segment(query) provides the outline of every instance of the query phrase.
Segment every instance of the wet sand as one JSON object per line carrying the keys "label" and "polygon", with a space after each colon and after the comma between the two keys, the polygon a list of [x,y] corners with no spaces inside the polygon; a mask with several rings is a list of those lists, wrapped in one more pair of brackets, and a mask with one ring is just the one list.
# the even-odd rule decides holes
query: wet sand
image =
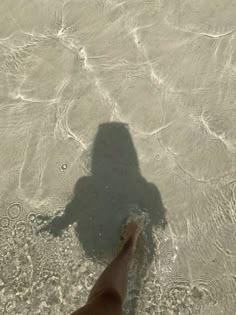
{"label": "wet sand", "polygon": [[146,213],[148,225],[141,242],[135,263],[130,275],[130,288],[125,307],[127,314],[168,314],[235,315],[236,303],[236,92],[236,29],[235,22],[236,2],[228,0],[218,1],[181,2],[176,0],[161,1],[120,1],[116,0],[86,1],[76,0],[30,1],[2,0],[0,4],[0,193],[0,314],[69,314],[85,302],[89,289],[119,246],[120,229],[132,207],[137,207]]}

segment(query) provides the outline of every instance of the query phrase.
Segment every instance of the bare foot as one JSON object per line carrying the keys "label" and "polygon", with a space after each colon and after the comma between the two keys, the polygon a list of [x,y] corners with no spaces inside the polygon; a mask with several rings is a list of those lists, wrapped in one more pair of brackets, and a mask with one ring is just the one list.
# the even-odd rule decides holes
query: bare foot
{"label": "bare foot", "polygon": [[144,215],[131,214],[128,220],[123,229],[123,231],[121,235],[121,239],[123,240],[123,244],[127,243],[127,241],[131,239],[132,240],[131,245],[132,243],[132,250],[134,253],[136,246],[137,242],[140,234],[142,231],[144,227],[144,222],[145,220]]}

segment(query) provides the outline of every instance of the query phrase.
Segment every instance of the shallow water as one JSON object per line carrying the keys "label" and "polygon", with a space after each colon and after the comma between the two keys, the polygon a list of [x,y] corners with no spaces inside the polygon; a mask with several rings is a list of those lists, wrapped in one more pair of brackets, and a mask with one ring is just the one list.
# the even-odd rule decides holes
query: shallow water
{"label": "shallow water", "polygon": [[112,0],[88,1],[75,0],[31,1],[2,0],[0,4],[0,186],[0,313],[16,315],[37,314],[69,314],[85,302],[90,288],[118,247],[120,229],[133,204],[145,211],[149,222],[141,241],[135,263],[131,271],[129,290],[125,307],[127,314],[168,314],[235,315],[236,311],[236,91],[236,27],[235,20],[236,4],[234,0],[212,1],[202,0],[197,2],[170,0],[149,1],[139,0],[124,1]]}

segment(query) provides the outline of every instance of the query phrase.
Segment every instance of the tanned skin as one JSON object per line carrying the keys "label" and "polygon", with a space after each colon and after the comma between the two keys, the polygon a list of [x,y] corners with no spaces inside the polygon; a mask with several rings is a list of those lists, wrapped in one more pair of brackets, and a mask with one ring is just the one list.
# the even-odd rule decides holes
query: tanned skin
{"label": "tanned skin", "polygon": [[100,276],[91,290],[86,305],[71,314],[72,315],[123,315],[122,306],[125,299],[127,290],[128,274],[129,267],[135,251],[137,241],[142,230],[144,222],[144,218],[141,215],[137,216],[131,215],[127,223],[121,236],[123,240],[123,244],[118,254],[106,268]]}

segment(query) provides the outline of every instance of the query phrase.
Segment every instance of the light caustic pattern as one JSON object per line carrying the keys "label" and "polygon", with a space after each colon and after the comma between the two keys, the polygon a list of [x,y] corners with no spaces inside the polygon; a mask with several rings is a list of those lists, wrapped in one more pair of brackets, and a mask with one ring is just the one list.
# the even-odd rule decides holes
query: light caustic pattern
{"label": "light caustic pattern", "polygon": [[[236,25],[235,20],[236,4],[234,0],[212,1],[202,0],[197,2],[172,0],[134,1],[109,0],[91,1],[74,0],[30,1],[2,0],[0,7],[0,128],[1,132],[0,173],[0,314],[68,314],[86,301],[88,291],[104,267],[106,262],[88,257],[75,222],[70,222],[58,237],[47,232],[36,233],[45,223],[45,217],[51,218],[62,215],[65,207],[73,197],[74,187],[78,179],[84,176],[91,177],[93,164],[91,149],[99,125],[106,122],[122,122],[127,124],[138,156],[140,172],[147,181],[155,184],[159,191],[166,211],[166,227],[152,226],[152,238],[155,249],[150,257],[143,259],[144,268],[140,281],[136,282],[137,266],[132,269],[130,288],[124,309],[130,314],[151,314],[220,314],[235,315],[236,305],[236,65]],[[92,201],[100,199],[91,188]],[[113,194],[111,204],[117,201]],[[144,242],[148,248],[148,235]],[[82,219],[78,218],[78,227]]]}

